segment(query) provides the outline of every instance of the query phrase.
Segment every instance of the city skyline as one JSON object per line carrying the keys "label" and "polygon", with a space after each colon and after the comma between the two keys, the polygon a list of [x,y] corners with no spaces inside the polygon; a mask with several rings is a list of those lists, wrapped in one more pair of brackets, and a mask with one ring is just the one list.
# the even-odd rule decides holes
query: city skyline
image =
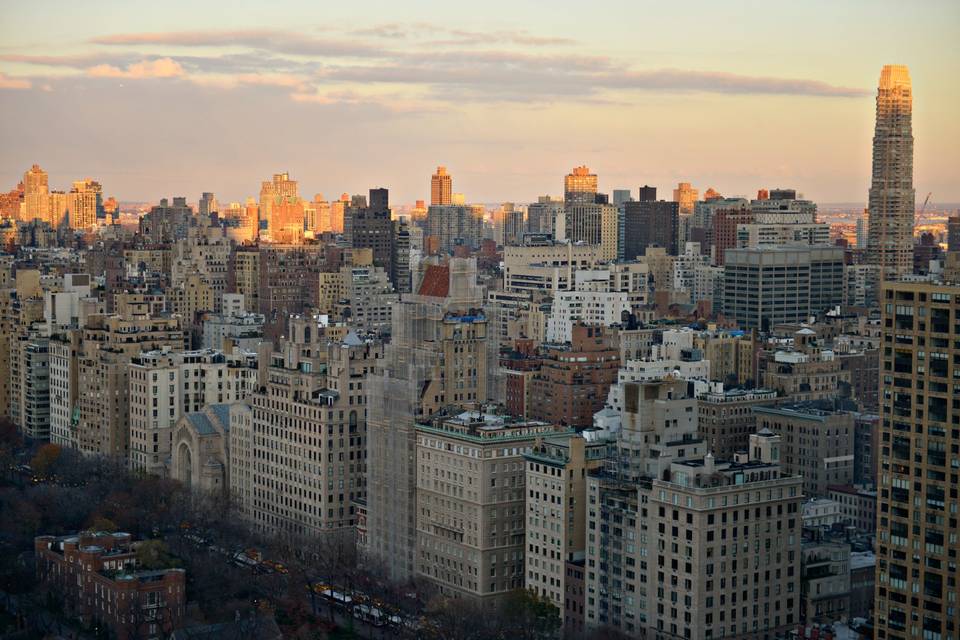
{"label": "city skyline", "polygon": [[[142,11],[106,3],[82,12],[63,4],[58,11],[12,8],[0,57],[0,107],[18,126],[8,128],[0,180],[12,187],[35,161],[51,174],[53,189],[90,175],[122,201],[154,201],[166,196],[214,191],[222,201],[244,201],[266,174],[288,170],[302,183],[304,194],[362,193],[373,185],[389,186],[399,204],[429,199],[429,171],[445,164],[470,202],[534,201],[539,194],[560,195],[560,175],[582,163],[598,174],[601,192],[648,183],[664,190],[689,181],[695,188],[749,196],[761,187],[790,186],[819,202],[867,202],[875,73],[884,64],[910,65],[917,95],[915,188],[938,203],[960,200],[948,172],[958,161],[960,130],[942,105],[955,103],[957,88],[934,79],[956,76],[958,63],[944,44],[955,39],[958,7],[944,4],[939,21],[889,4],[858,16],[853,29],[844,8],[814,3],[804,8],[777,6],[759,16],[743,10],[721,30],[709,27],[721,17],[708,4],[691,7],[688,15],[649,5],[605,4],[581,23],[566,15],[542,15],[527,4],[470,16],[456,10],[439,22],[428,5],[403,10],[380,5],[362,22],[351,9],[287,3],[268,13],[242,6],[225,13],[197,7],[187,27],[180,11]],[[771,22],[810,32],[812,39],[784,42]],[[756,56],[754,52],[776,46],[777,56]]]}

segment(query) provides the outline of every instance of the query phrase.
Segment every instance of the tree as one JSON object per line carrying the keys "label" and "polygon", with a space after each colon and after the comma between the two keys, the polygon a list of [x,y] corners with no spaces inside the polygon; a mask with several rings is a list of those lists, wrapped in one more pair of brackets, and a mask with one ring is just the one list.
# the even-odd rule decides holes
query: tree
{"label": "tree", "polygon": [[115,522],[103,516],[97,516],[92,519],[89,527],[88,528],[93,531],[112,532],[118,531],[118,528]]}
{"label": "tree", "polygon": [[61,447],[55,444],[47,443],[42,446],[33,457],[31,461],[31,466],[34,472],[41,477],[45,477],[49,475],[61,454]]}
{"label": "tree", "polygon": [[535,591],[527,589],[517,589],[507,595],[501,606],[500,617],[512,637],[533,639],[554,637],[562,625],[561,613],[558,607],[548,600],[538,595]]}
{"label": "tree", "polygon": [[165,543],[160,540],[148,540],[138,544],[136,550],[136,557],[138,565],[142,568],[148,570],[155,570],[171,568],[175,567],[177,564],[168,549]]}

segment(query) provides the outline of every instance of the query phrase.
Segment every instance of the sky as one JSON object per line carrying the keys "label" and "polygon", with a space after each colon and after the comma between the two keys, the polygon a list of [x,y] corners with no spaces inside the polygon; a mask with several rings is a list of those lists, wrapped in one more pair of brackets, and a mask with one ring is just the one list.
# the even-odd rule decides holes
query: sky
{"label": "sky", "polygon": [[429,197],[429,176],[440,163],[453,175],[454,189],[472,202],[531,201],[541,194],[561,195],[564,174],[583,163],[598,174],[601,192],[652,184],[667,199],[678,180],[731,195],[753,195],[759,188],[792,187],[817,202],[864,202],[868,188],[876,85],[883,64],[908,64],[914,87],[915,185],[920,201],[930,191],[932,202],[960,202],[960,119],[956,115],[960,97],[960,2],[950,0],[886,1],[566,1],[405,2],[245,1],[38,1],[0,3],[0,190],[12,189],[33,162],[49,171],[51,188],[69,188],[71,181],[90,176],[120,200],[151,201],[180,194],[195,202],[202,191],[214,191],[222,203],[258,195],[260,182],[283,170],[300,182],[301,195],[359,193],[376,186],[388,187],[395,205]]}

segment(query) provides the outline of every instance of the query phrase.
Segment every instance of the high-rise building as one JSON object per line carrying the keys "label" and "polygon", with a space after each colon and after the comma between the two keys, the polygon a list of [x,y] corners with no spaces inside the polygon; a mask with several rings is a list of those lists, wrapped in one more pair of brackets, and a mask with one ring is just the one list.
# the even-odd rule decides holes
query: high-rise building
{"label": "high-rise building", "polygon": [[[76,442],[83,453],[117,456],[124,460],[128,458],[130,443],[130,408],[129,383],[131,358],[142,352],[167,347],[174,349],[184,349],[184,337],[179,318],[155,318],[145,313],[132,312],[126,315],[105,316],[97,315],[89,317],[83,330],[76,374],[79,380]],[[64,381],[51,381],[51,386],[63,387]],[[72,374],[72,369],[62,369],[63,373]]]}
{"label": "high-rise building", "polygon": [[67,207],[69,214],[70,226],[74,229],[87,229],[96,225],[99,216],[103,209],[102,189],[101,184],[91,179],[87,178],[79,181],[74,181],[72,188],[68,195]]}
{"label": "high-rise building", "polygon": [[949,216],[947,223],[947,250],[950,252],[960,252],[960,215]]}
{"label": "high-rise building", "polygon": [[417,539],[416,489],[417,485],[416,424],[446,406],[473,404],[487,400],[487,364],[490,357],[487,336],[487,320],[480,310],[483,302],[482,290],[476,285],[476,261],[452,257],[446,264],[428,264],[414,294],[405,296],[393,309],[391,338],[380,363],[368,378],[367,517],[366,551],[382,563],[390,579],[401,581],[413,578]]}
{"label": "high-rise building", "polygon": [[566,239],[574,243],[580,242],[593,245],[600,245],[602,259],[608,261],[616,260],[618,245],[618,212],[615,206],[608,204],[600,204],[592,202],[578,202],[576,198],[565,206],[565,221]]}
{"label": "high-rise building", "polygon": [[417,532],[416,571],[419,576],[433,583],[443,595],[466,598],[487,606],[493,606],[511,591],[525,587],[524,568],[526,497],[524,454],[531,449],[538,438],[562,434],[572,435],[570,430],[545,423],[475,410],[463,411],[455,407],[416,424],[417,506],[416,528]]}
{"label": "high-rise building", "polygon": [[266,220],[271,233],[280,225],[273,219],[273,208],[275,202],[288,201],[295,201],[299,199],[298,186],[297,181],[290,180],[288,172],[274,174],[271,181],[263,181],[260,193],[260,206],[259,213],[261,221]]}
{"label": "high-rise building", "polygon": [[539,371],[535,373],[531,382],[531,400],[527,415],[533,418],[556,424],[585,428],[593,425],[593,415],[601,409],[610,387],[616,381],[619,364],[619,352],[612,332],[604,327],[579,325],[572,328],[571,343],[552,345],[548,348]]}
{"label": "high-rise building", "polygon": [[912,89],[908,67],[901,65],[885,65],[882,70],[876,100],[876,123],[873,144],[872,177],[869,198],[868,260],[881,266],[883,280],[895,279],[912,272],[913,233],[915,214],[915,194],[913,178]]}
{"label": "high-rise building", "polygon": [[53,228],[57,228],[66,221],[68,220],[69,200],[68,194],[63,191],[51,191],[49,198],[50,202],[49,207],[49,216],[48,221]]}
{"label": "high-rise building", "polygon": [[947,639],[960,637],[960,611],[956,601],[960,528],[957,519],[957,453],[960,442],[957,425],[960,419],[955,381],[960,374],[958,342],[960,338],[960,286],[929,282],[886,282],[881,292],[883,350],[881,376],[876,557],[875,638],[886,640],[905,640],[909,638]]}
{"label": "high-rise building", "polygon": [[614,189],[612,192],[612,203],[614,206],[621,207],[624,203],[633,200],[630,189]]}
{"label": "high-rise building", "polygon": [[29,170],[24,173],[23,183],[24,187],[23,196],[23,220],[28,221],[38,218],[46,221],[49,217],[49,197],[48,174],[35,163]]}
{"label": "high-rise building", "polygon": [[690,183],[686,182],[680,182],[677,187],[673,191],[673,200],[679,204],[679,213],[687,215],[693,213],[695,204],[698,198],[699,194],[698,190],[692,187]]}
{"label": "high-rise building", "polygon": [[868,242],[867,238],[868,236],[868,216],[865,210],[865,215],[859,216],[856,221],[855,231],[856,235],[856,246],[858,250],[865,250]]}
{"label": "high-rise building", "polygon": [[10,343],[10,369],[8,374],[11,378],[10,414],[23,434],[29,439],[35,441],[50,440],[50,388],[49,365],[49,339],[41,336],[37,331],[31,329],[13,338]]}
{"label": "high-rise building", "polygon": [[768,330],[777,324],[806,322],[810,316],[825,312],[843,303],[845,291],[844,274],[844,251],[841,247],[803,246],[770,246],[759,248],[729,249],[725,251],[723,310],[727,318],[735,318],[741,328]]}
{"label": "high-rise building", "polygon": [[478,247],[483,235],[483,207],[479,205],[431,205],[428,210],[427,217],[426,235],[436,237],[440,251],[451,252],[455,246]]}
{"label": "high-rise building", "polygon": [[854,422],[852,413],[832,410],[827,403],[799,403],[774,406],[753,406],[758,431],[768,430],[782,437],[781,463],[785,472],[803,477],[803,489],[807,497],[827,497],[828,485],[839,485],[852,484],[854,477]]}
{"label": "high-rise building", "polygon": [[564,185],[564,199],[565,205],[569,206],[575,204],[594,204],[596,201],[596,196],[598,189],[598,179],[596,174],[591,173],[588,167],[584,166],[578,166],[573,169],[571,173],[565,176]]}
{"label": "high-rise building", "polygon": [[678,213],[678,203],[670,201],[642,200],[625,204],[624,234],[624,259],[633,260],[646,253],[647,247],[654,246],[664,247],[669,255],[677,255],[678,251],[677,243]]}
{"label": "high-rise building", "polygon": [[527,208],[527,232],[537,234],[550,234],[557,240],[565,239],[566,235],[564,227],[563,201],[549,196],[539,196],[537,202],[529,204]]}
{"label": "high-rise building", "polygon": [[703,453],[705,443],[696,436],[696,420],[688,383],[671,378],[632,385],[626,402],[632,417],[618,434],[616,462],[591,473],[587,479],[587,541],[585,587],[586,626],[590,630],[607,627],[636,638],[764,638],[782,634],[798,621],[800,529],[801,477],[786,474],[780,464],[780,438],[768,432],[750,435],[749,450],[728,461]]}
{"label": "high-rise building", "polygon": [[[251,396],[252,413],[253,465],[249,467],[241,461],[236,470],[248,478],[249,488],[236,498],[244,499],[243,510],[260,531],[319,535],[342,532],[356,524],[356,504],[366,498],[366,458],[368,386],[363,382],[383,353],[380,343],[360,339],[355,333],[348,333],[341,343],[323,334],[315,316],[291,317],[287,339],[271,354],[262,388]],[[281,455],[271,454],[270,464],[258,464],[261,452],[285,452]]]}
{"label": "high-rise building", "polygon": [[777,396],[776,391],[767,389],[733,389],[729,390],[715,390],[697,394],[699,436],[706,441],[708,450],[720,459],[732,459],[737,452],[747,450],[750,434],[756,432],[757,418],[752,408],[758,405],[775,404]]}
{"label": "high-rise building", "polygon": [[350,207],[350,235],[353,248],[368,248],[372,250],[372,259],[375,266],[381,268],[393,282],[396,289],[394,266],[396,258],[396,238],[394,224],[389,206],[389,194],[386,188],[369,189],[369,205],[364,207]]}
{"label": "high-rise building", "polygon": [[[154,244],[171,244],[178,239],[185,238],[190,227],[196,225],[197,221],[192,210],[187,204],[185,197],[174,197],[172,204],[165,198],[161,199],[158,205],[152,207],[150,211],[141,217],[139,222],[140,232],[148,241]],[[88,220],[89,210],[85,209],[76,214],[74,209],[70,209],[70,223],[72,228],[86,228],[86,223],[93,224],[93,217]],[[73,190],[70,195],[74,195]]]}
{"label": "high-rise building", "polygon": [[573,572],[578,568],[582,573],[585,562],[586,540],[586,474],[604,465],[609,452],[609,440],[592,435],[569,434],[540,438],[524,456],[526,463],[526,519],[525,586],[552,602],[562,613],[565,631],[575,638],[584,632],[583,617],[583,589],[574,589]]}
{"label": "high-rise building", "polygon": [[452,197],[452,177],[448,174],[445,166],[438,166],[436,172],[431,177],[431,196],[430,205],[449,205],[453,204]]}
{"label": "high-rise building", "polygon": [[649,185],[644,185],[639,188],[638,196],[638,201],[643,202],[651,202],[657,200],[657,188]]}
{"label": "high-rise building", "polygon": [[219,205],[215,195],[211,192],[203,192],[198,204],[199,214],[202,216],[209,216],[210,214],[219,212]]}
{"label": "high-rise building", "polygon": [[754,222],[754,214],[749,204],[744,201],[740,206],[714,210],[712,217],[712,241],[713,261],[716,266],[724,266],[726,250],[738,247],[738,230],[741,225],[749,224]]}
{"label": "high-rise building", "polygon": [[175,425],[184,414],[198,412],[208,405],[234,402],[245,398],[258,384],[257,354],[239,351],[226,354],[218,350],[180,351],[164,348],[159,350],[146,351],[130,359],[129,384],[130,468],[143,473],[162,475],[173,452],[173,433]]}

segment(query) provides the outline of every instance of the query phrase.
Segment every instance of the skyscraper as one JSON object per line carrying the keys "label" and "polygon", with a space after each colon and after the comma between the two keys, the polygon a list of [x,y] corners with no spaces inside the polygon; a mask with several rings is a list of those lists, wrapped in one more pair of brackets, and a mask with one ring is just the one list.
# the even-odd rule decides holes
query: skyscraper
{"label": "skyscraper", "polygon": [[645,185],[639,188],[639,195],[638,200],[642,202],[656,201],[657,197],[657,188],[649,185]]}
{"label": "skyscraper", "polygon": [[208,216],[212,213],[219,212],[219,204],[213,192],[203,192],[198,204],[199,204],[199,214],[203,216]]}
{"label": "skyscraper", "polygon": [[565,176],[564,185],[564,199],[567,206],[574,204],[594,204],[596,201],[596,196],[598,188],[598,179],[596,174],[590,172],[589,168],[585,166],[578,166],[573,169],[571,173]]}
{"label": "skyscraper", "polygon": [[431,176],[431,205],[448,205],[452,204],[452,178],[447,172],[446,167],[438,165],[436,173]]}
{"label": "skyscraper", "polygon": [[913,182],[912,91],[908,67],[901,65],[885,65],[882,70],[876,100],[876,120],[873,144],[872,177],[869,198],[868,261],[880,266],[883,279],[895,279],[912,272],[912,252],[915,209],[915,193]]}
{"label": "skyscraper", "polygon": [[[669,255],[677,255],[678,203],[669,201],[655,201],[655,189],[652,200],[644,200],[643,197],[651,197],[649,191],[637,202],[625,202],[624,243],[623,255],[625,259],[632,260],[645,253],[647,247],[653,245],[664,247]],[[651,186],[644,189],[653,189]]]}
{"label": "skyscraper", "polygon": [[49,198],[48,174],[35,163],[29,170],[24,173],[23,219],[27,221],[37,218],[44,220],[49,219],[49,209],[50,205]]}
{"label": "skyscraper", "polygon": [[260,193],[260,208],[259,212],[261,220],[266,219],[268,222],[268,228],[273,232],[274,226],[274,222],[272,214],[274,202],[278,202],[282,199],[298,199],[298,182],[289,179],[289,173],[286,172],[278,174],[274,174],[271,181],[263,181]]}
{"label": "skyscraper", "polygon": [[89,178],[82,180],[74,181],[73,186],[67,197],[67,204],[70,227],[76,229],[86,229],[96,225],[98,214],[103,206],[101,184]]}
{"label": "skyscraper", "polygon": [[681,182],[673,192],[673,200],[679,204],[679,212],[682,214],[692,214],[699,195],[698,189],[693,188],[689,182]]}
{"label": "skyscraper", "polygon": [[956,604],[957,556],[960,551],[957,520],[957,451],[960,444],[957,425],[960,417],[954,384],[960,368],[957,363],[960,329],[954,321],[960,311],[960,287],[928,282],[888,282],[882,289],[883,344],[887,345],[881,363],[879,451],[876,555],[875,632],[878,639],[888,640],[957,638],[960,633],[960,611]]}

